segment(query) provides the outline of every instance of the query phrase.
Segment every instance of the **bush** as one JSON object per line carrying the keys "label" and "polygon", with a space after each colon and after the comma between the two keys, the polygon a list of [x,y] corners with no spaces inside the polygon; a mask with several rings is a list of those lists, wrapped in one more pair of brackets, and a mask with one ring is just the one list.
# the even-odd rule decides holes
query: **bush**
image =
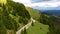
{"label": "bush", "polygon": [[27,34],[26,28],[24,28],[24,34]]}
{"label": "bush", "polygon": [[21,34],[27,34],[26,28],[23,28],[25,29],[21,31]]}
{"label": "bush", "polygon": [[34,26],[33,20],[31,25]]}

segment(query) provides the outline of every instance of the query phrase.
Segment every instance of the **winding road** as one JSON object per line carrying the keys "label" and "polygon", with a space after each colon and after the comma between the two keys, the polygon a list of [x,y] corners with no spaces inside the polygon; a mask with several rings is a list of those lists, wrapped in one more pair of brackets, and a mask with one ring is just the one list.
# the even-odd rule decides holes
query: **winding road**
{"label": "winding road", "polygon": [[31,20],[28,24],[24,26],[19,30],[15,33],[17,34],[21,34],[21,31],[25,29],[24,28],[28,29],[31,25],[33,21],[34,22],[36,21],[32,18],[29,20]]}

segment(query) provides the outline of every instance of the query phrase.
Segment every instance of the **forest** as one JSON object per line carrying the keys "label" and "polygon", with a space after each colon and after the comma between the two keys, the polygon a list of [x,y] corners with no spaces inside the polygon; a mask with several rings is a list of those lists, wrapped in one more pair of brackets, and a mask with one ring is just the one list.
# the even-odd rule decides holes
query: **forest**
{"label": "forest", "polygon": [[15,2],[11,0],[5,0],[8,1],[4,4],[3,0],[1,4],[0,2],[0,34],[6,34],[10,32],[14,34],[16,34],[16,31],[20,28],[26,24],[27,24],[30,19],[30,17],[29,13],[25,8],[25,6],[21,3]]}

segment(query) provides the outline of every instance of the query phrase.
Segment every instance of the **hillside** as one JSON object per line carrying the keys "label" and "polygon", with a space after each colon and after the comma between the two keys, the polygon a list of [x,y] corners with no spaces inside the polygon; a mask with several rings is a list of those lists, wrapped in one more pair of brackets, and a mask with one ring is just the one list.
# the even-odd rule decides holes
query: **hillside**
{"label": "hillside", "polygon": [[[5,1],[3,0],[4,1],[0,0],[2,3],[0,3],[0,34],[16,34],[16,31],[19,29],[23,26],[28,23],[29,20],[30,20],[30,15],[29,15],[29,12],[26,10],[25,6],[22,3],[18,3],[10,0],[5,0]],[[5,2],[5,1],[7,1]]]}
{"label": "hillside", "polygon": [[33,22],[33,26],[30,26],[26,31],[27,34],[47,34],[48,31],[49,33],[49,26],[41,23],[42,22],[39,22],[40,15],[41,13],[37,10],[33,9],[29,7],[26,7],[26,8],[29,12],[30,15],[32,15],[30,16],[34,18],[35,22],[34,24]]}
{"label": "hillside", "polygon": [[41,23],[38,21],[37,20],[34,24],[34,26],[29,27],[27,30],[27,34],[47,34],[48,31],[49,33],[49,26]]}
{"label": "hillside", "polygon": [[44,24],[49,25],[49,31],[51,31],[47,33],[49,34],[60,34],[60,18],[57,16],[55,16],[47,14],[41,13],[40,16],[39,21]]}
{"label": "hillside", "polygon": [[31,16],[32,17],[36,20],[38,20],[38,19],[40,16],[39,12],[40,13],[39,11],[29,7],[26,7],[26,8]]}

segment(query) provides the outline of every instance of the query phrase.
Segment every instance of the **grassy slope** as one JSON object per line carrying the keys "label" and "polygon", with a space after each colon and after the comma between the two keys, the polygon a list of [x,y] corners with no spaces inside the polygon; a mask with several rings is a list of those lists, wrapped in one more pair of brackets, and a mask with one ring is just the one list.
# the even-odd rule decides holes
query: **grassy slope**
{"label": "grassy slope", "polygon": [[[38,21],[37,20],[35,24],[34,22],[34,26],[31,26],[31,27],[27,29],[27,34],[48,34],[46,33],[50,30],[48,30],[49,26],[47,25],[42,24]],[[27,7],[27,9],[29,12],[32,18],[33,16],[34,19],[38,19],[40,14],[39,13],[37,10],[33,10],[32,8]],[[41,29],[40,30],[40,28],[41,28]]]}
{"label": "grassy slope", "polygon": [[37,21],[36,22],[33,27],[32,25],[28,30],[27,28],[27,33],[30,34],[47,34],[48,30],[49,32],[48,27],[50,26],[42,24]]}
{"label": "grassy slope", "polygon": [[26,8],[29,12],[32,18],[33,16],[34,19],[38,19],[40,14],[39,13],[38,11],[33,9],[29,7],[26,7]]}

